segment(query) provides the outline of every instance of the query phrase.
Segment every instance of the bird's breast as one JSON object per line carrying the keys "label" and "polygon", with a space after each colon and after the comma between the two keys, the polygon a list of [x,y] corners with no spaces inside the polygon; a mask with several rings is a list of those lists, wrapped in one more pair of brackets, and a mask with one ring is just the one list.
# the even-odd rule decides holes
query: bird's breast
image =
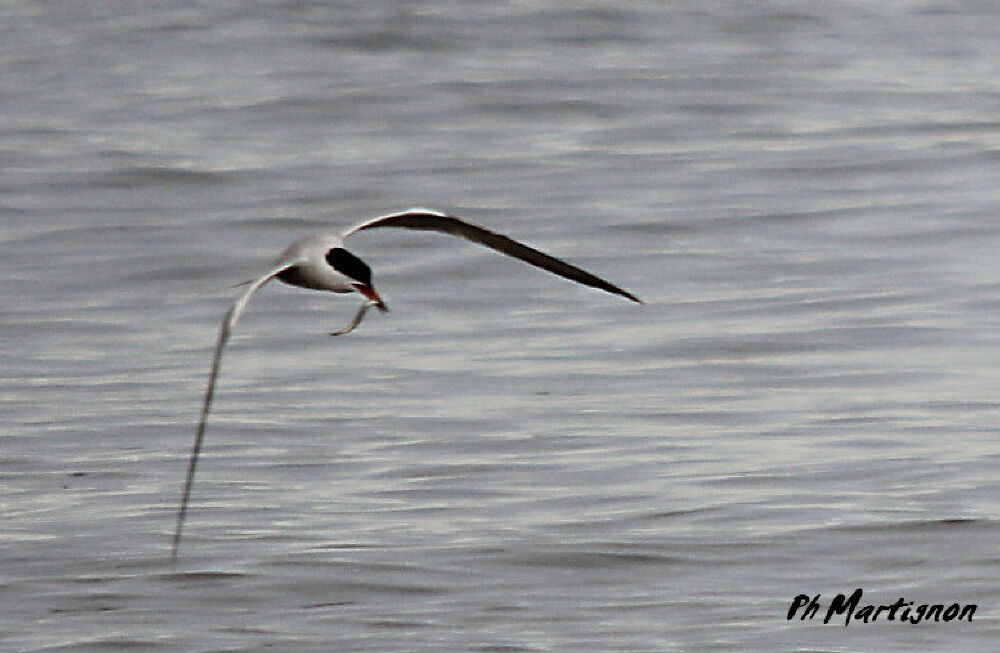
{"label": "bird's breast", "polygon": [[295,286],[318,290],[322,290],[340,293],[353,292],[353,287],[349,285],[348,279],[327,266],[321,266],[299,265],[287,269],[278,274],[277,278],[284,283]]}

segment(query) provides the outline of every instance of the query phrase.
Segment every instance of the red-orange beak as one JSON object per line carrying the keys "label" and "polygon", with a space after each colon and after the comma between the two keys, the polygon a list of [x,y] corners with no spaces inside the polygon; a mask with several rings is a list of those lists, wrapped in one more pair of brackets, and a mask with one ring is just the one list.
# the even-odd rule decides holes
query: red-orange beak
{"label": "red-orange beak", "polygon": [[378,309],[383,312],[388,312],[388,309],[380,296],[371,285],[360,283],[353,283],[354,288],[361,294],[368,299],[371,300]]}

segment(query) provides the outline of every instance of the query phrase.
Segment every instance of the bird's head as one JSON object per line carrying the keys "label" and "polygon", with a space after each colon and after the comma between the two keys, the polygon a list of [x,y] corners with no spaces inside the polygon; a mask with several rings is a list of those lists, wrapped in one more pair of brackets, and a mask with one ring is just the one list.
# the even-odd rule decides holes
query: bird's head
{"label": "bird's head", "polygon": [[363,261],[342,247],[336,247],[329,250],[326,256],[327,261],[333,269],[348,278],[351,286],[354,290],[371,301],[377,308],[386,313],[388,308],[372,285],[372,273],[370,267]]}

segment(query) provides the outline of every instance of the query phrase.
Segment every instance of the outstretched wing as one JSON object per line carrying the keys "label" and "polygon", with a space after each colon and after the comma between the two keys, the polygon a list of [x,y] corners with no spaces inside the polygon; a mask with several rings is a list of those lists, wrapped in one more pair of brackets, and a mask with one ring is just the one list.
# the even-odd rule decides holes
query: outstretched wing
{"label": "outstretched wing", "polygon": [[239,294],[223,320],[215,348],[211,370],[200,416],[195,442],[189,460],[185,484],[178,513],[172,547],[172,558],[176,560],[198,459],[202,445],[208,416],[213,398],[216,382],[221,365],[222,353],[236,324],[246,309],[249,301],[259,289],[282,272],[296,265],[299,261],[283,261],[259,278],[254,280]]}
{"label": "outstretched wing", "polygon": [[485,246],[573,281],[625,297],[635,302],[643,303],[638,297],[588,272],[512,239],[449,215],[422,209],[413,209],[404,212],[380,217],[353,227],[343,234],[344,239],[357,232],[374,228],[389,227],[439,232],[454,235]]}

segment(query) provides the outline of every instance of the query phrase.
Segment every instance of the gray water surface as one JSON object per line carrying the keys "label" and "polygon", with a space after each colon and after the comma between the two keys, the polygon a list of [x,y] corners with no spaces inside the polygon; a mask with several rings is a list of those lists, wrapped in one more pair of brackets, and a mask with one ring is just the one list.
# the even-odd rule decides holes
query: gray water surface
{"label": "gray water surface", "polygon": [[[511,3],[69,3],[7,2],[0,6],[0,222],[0,412],[0,649],[35,651],[993,651],[1000,635],[998,435],[1000,376],[1000,113],[1000,13],[992,2]],[[272,284],[255,298],[227,353],[178,565],[169,563],[170,536],[216,333],[238,283],[261,273],[289,242],[313,230],[342,226],[417,204],[461,215],[587,268],[646,299],[643,306],[561,280],[450,237],[413,233],[368,232],[351,239],[392,309],[343,339],[326,336],[352,316],[358,300]],[[977,603],[973,623],[827,625],[784,618],[795,595],[851,593],[858,586],[869,603]]]}

